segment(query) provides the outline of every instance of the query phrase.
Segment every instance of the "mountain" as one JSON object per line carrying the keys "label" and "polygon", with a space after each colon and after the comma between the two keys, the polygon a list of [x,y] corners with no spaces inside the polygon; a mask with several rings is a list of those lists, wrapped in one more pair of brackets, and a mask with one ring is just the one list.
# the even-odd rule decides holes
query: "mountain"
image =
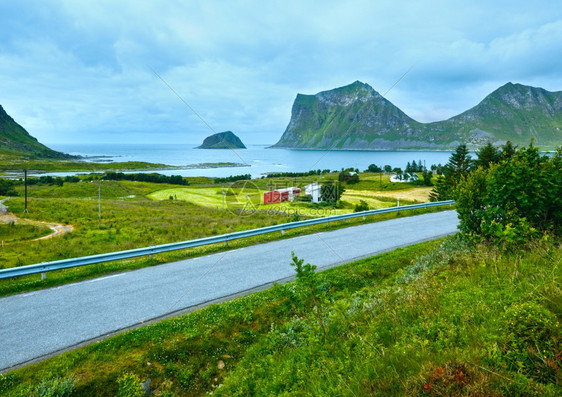
{"label": "mountain", "polygon": [[226,131],[217,133],[207,137],[200,146],[196,147],[199,149],[246,149],[246,147],[238,137],[231,131]]}
{"label": "mountain", "polygon": [[488,141],[497,142],[503,142],[510,140],[519,146],[528,145],[531,139],[534,137],[536,145],[544,148],[562,145],[562,92],[550,92],[543,89],[519,84],[507,83],[490,94],[476,106],[464,112],[445,121],[427,124],[427,132],[445,132],[449,134],[457,134],[459,140],[475,145],[484,144]]}
{"label": "mountain", "polygon": [[32,137],[24,128],[12,119],[5,111],[0,104],[0,159],[2,156],[36,158],[42,158],[63,159],[71,157],[63,153],[55,151],[38,142],[36,138]]}
{"label": "mountain", "polygon": [[459,115],[446,120],[432,123],[420,123],[408,116],[367,84],[356,81],[350,85],[312,95],[298,94],[292,109],[292,116],[288,126],[281,138],[272,148],[334,149],[451,149],[464,142],[473,149],[489,142],[501,144],[508,140],[519,146],[529,145],[531,137],[535,138],[535,144],[547,149],[562,144],[562,92],[549,92],[544,89],[509,83],[494,91],[475,107]]}

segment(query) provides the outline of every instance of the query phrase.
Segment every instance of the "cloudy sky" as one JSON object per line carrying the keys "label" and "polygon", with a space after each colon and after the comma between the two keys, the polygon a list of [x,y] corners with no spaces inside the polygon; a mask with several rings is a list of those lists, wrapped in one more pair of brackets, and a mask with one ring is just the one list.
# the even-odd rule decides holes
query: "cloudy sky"
{"label": "cloudy sky", "polygon": [[289,122],[292,103],[297,93],[313,94],[361,80],[384,95],[409,69],[409,73],[385,96],[413,118],[425,122],[446,119],[475,105],[493,90],[509,81],[542,87],[550,91],[562,91],[562,7],[559,0],[413,1],[376,0],[364,1],[236,1],[36,0],[0,1],[0,105],[42,143],[200,143],[211,131],[170,88],[174,91],[216,131],[232,130],[246,143],[276,143]]}

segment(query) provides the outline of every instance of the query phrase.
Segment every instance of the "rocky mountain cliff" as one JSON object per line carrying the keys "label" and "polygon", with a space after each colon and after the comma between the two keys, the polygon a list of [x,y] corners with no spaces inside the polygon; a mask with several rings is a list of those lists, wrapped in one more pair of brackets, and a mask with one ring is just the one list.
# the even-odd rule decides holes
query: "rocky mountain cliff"
{"label": "rocky mountain cliff", "polygon": [[246,149],[246,146],[242,142],[239,137],[235,135],[232,131],[226,131],[217,133],[207,137],[200,146],[196,147],[198,149]]}
{"label": "rocky mountain cliff", "polygon": [[562,92],[549,92],[544,89],[509,83],[494,91],[475,107],[459,115],[444,121],[429,123],[421,123],[412,119],[366,84],[357,81],[350,85],[312,95],[298,95],[293,105],[291,120],[279,142],[271,147],[279,148],[328,149],[452,149],[462,143],[474,148],[490,141],[498,145],[510,139],[516,145],[528,145],[532,136],[537,145],[546,148],[554,148],[562,143]]}
{"label": "rocky mountain cliff", "polygon": [[63,153],[55,151],[38,142],[37,139],[32,136],[20,125],[11,118],[0,105],[0,156],[13,156],[35,158],[43,158],[62,159],[71,157]]}

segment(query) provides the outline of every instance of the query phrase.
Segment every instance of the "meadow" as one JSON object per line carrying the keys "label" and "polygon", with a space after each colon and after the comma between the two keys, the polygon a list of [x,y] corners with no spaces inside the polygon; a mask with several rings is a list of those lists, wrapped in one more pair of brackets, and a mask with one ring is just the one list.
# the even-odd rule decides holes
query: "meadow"
{"label": "meadow", "polygon": [[[60,237],[38,241],[33,240],[50,232],[45,227],[20,224],[6,225],[0,229],[0,239],[4,239],[4,247],[0,248],[0,267],[4,268],[130,249],[199,238],[214,235],[284,223],[312,216],[324,216],[353,211],[353,200],[365,199],[372,208],[396,205],[393,198],[343,197],[349,201],[344,208],[308,203],[283,203],[260,207],[250,216],[236,216],[231,207],[222,209],[222,189],[229,185],[217,185],[207,178],[187,178],[189,187],[144,182],[91,180],[86,179],[77,183],[32,185],[28,187],[28,213],[24,213],[23,186],[16,186],[20,196],[11,198],[5,203],[16,216],[33,220],[50,222],[73,226],[75,230]],[[289,238],[297,235],[392,218],[403,214],[386,214],[334,223],[290,230],[283,234],[270,234],[231,242],[227,245],[219,244],[135,259],[51,272],[44,281],[40,275],[35,275],[0,281],[0,296],[81,280],[114,272],[161,264],[165,262],[282,238]],[[259,179],[252,182],[260,189],[270,182]],[[410,185],[406,190],[401,186],[395,186],[405,193],[419,189]],[[101,191],[101,219],[99,218],[98,195]]]}
{"label": "meadow", "polygon": [[0,376],[0,393],[5,396],[38,395],[68,390],[82,396],[142,395],[140,383],[150,379],[149,388],[156,396],[179,396],[324,395],[328,396],[397,395],[429,396],[434,395],[527,395],[556,396],[561,394],[561,275],[562,247],[559,240],[546,239],[531,242],[514,254],[486,245],[472,245],[463,240],[453,237],[404,248],[318,273],[312,267],[301,264],[295,281],[116,336]]}

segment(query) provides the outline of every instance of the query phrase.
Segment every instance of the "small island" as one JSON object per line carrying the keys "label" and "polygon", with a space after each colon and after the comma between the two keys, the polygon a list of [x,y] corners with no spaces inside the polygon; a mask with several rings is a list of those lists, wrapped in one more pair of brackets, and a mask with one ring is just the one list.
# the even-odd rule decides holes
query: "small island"
{"label": "small island", "polygon": [[217,133],[207,137],[200,146],[196,147],[198,149],[246,149],[246,147],[238,137],[231,131],[226,131]]}

